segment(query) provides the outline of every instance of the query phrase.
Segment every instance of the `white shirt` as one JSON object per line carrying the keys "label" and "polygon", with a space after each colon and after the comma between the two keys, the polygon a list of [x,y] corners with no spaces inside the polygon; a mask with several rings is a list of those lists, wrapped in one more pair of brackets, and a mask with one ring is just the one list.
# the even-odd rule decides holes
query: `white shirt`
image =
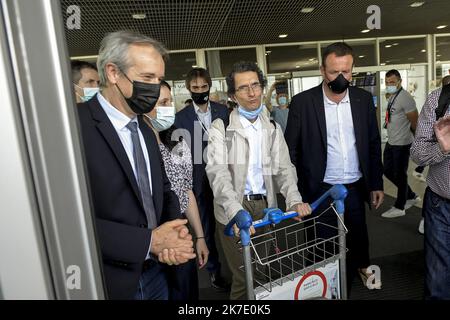
{"label": "white shirt", "polygon": [[244,117],[240,115],[240,121],[245,131],[245,135],[249,145],[249,161],[247,177],[244,194],[246,195],[257,194],[261,194],[266,195],[266,189],[264,183],[262,165],[262,153],[263,133],[261,121],[259,118],[253,123],[252,123]]}
{"label": "white shirt", "polygon": [[202,112],[197,104],[196,105],[194,101],[193,103],[195,110],[196,113],[200,121],[204,126],[205,131],[207,131],[210,129],[212,120],[210,103],[208,100],[207,110],[206,112]]}
{"label": "white shirt", "polygon": [[[136,116],[132,120],[127,116],[111,105],[99,92],[97,95],[99,103],[105,112],[112,124],[118,135],[123,146],[125,150],[137,181],[137,175],[133,153],[133,145],[131,135],[131,131],[125,126],[131,121],[138,123]],[[140,130],[138,124],[138,133],[147,168],[149,178],[150,192],[152,195],[152,186],[151,171],[148,152],[145,142],[144,138]],[[151,258],[150,251],[152,241],[151,237],[149,248],[146,259],[147,260]]]}
{"label": "white shirt", "polygon": [[[118,135],[120,139],[125,150],[137,181],[137,172],[135,167],[135,163],[133,153],[133,144],[131,136],[131,131],[125,126],[131,121],[138,123],[137,116],[131,119],[127,116],[114,107],[98,92],[98,99],[100,104],[107,115]],[[139,128],[139,123],[137,127],[141,146],[144,156],[147,168],[149,180],[150,190],[151,195],[152,193],[152,186],[151,171],[148,152],[144,138]]]}
{"label": "white shirt", "polygon": [[342,101],[336,104],[328,98],[323,89],[327,135],[327,165],[324,180],[325,183],[332,184],[346,184],[355,182],[361,178],[362,174],[359,168],[359,162],[356,144],[351,107],[348,90]]}

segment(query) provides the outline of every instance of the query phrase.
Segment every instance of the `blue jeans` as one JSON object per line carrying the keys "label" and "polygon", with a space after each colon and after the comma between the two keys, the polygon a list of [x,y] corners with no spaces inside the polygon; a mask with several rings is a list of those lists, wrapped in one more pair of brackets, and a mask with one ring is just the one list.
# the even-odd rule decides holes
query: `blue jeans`
{"label": "blue jeans", "polygon": [[425,253],[425,299],[450,299],[450,201],[446,200],[435,193],[428,187],[425,194],[424,206],[423,210],[425,218],[424,226],[425,230],[425,243],[424,247]]}
{"label": "blue jeans", "polygon": [[155,261],[152,265],[141,274],[138,285],[138,289],[135,295],[134,300],[168,300],[169,293],[168,286],[167,278],[165,273],[161,265]]}

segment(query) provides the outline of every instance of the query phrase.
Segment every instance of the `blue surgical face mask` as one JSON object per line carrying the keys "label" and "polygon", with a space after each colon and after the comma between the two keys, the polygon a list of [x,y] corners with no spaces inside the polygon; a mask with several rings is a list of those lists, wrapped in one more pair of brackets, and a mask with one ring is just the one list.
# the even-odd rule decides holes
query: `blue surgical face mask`
{"label": "blue surgical face mask", "polygon": [[386,86],[386,93],[392,94],[396,93],[398,89],[397,86]]}
{"label": "blue surgical face mask", "polygon": [[171,106],[159,106],[161,107],[156,107],[156,118],[153,119],[146,114],[145,115],[150,121],[153,128],[158,132],[160,132],[168,129],[174,124],[175,118],[175,107]]}
{"label": "blue surgical face mask", "polygon": [[249,111],[245,109],[241,106],[239,104],[238,110],[239,114],[246,118],[248,120],[253,120],[257,118],[262,111],[264,107],[264,106],[262,103],[259,108],[255,110],[251,111]]}
{"label": "blue surgical face mask", "polygon": [[88,101],[99,92],[99,88],[97,87],[94,88],[88,87],[83,88],[75,84],[77,87],[83,90],[83,96],[80,96],[80,99],[84,102]]}
{"label": "blue surgical face mask", "polygon": [[238,105],[238,110],[239,114],[248,120],[255,120],[263,110],[264,108],[263,100],[263,96],[261,94],[261,103],[257,110],[250,111],[246,110],[239,102],[236,97],[236,101]]}
{"label": "blue surgical face mask", "polygon": [[287,97],[283,96],[278,99],[279,105],[286,105],[287,103]]}

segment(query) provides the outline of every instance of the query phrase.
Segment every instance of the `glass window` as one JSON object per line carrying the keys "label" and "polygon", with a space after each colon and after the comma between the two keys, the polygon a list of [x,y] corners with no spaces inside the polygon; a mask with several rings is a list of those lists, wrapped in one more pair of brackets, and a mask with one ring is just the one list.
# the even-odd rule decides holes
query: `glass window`
{"label": "glass window", "polygon": [[245,48],[243,49],[214,50],[208,50],[205,52],[206,60],[206,64],[209,72],[212,78],[216,78],[225,77],[230,73],[233,64],[239,61],[250,61],[257,62],[256,52],[256,48]]}
{"label": "glass window", "polygon": [[312,88],[318,86],[322,81],[322,76],[311,76],[309,77],[294,78],[292,79],[293,87],[293,95]]}
{"label": "glass window", "polygon": [[450,75],[450,36],[443,37],[436,37],[436,86],[440,86],[442,78],[446,76]]}
{"label": "glass window", "polygon": [[299,71],[318,70],[319,66],[317,52],[317,47],[315,43],[311,45],[298,45],[292,46],[270,47],[266,47],[266,56],[268,71],[269,74],[281,73]]}
{"label": "glass window", "polygon": [[[347,41],[346,43],[352,47],[354,52],[355,60],[354,62],[356,67],[368,66],[372,66],[376,65],[376,51],[375,44],[376,46],[375,40],[369,40],[367,41]],[[321,55],[325,48],[332,43],[325,43],[321,44]]]}
{"label": "glass window", "polygon": [[165,71],[165,79],[170,80],[184,80],[187,74],[192,67],[196,65],[196,56],[194,51],[192,52],[170,53],[169,60],[166,64]]}
{"label": "glass window", "polygon": [[191,95],[189,91],[186,89],[185,82],[184,80],[180,80],[178,81],[174,81],[170,84],[172,87],[172,93],[174,104],[175,107],[177,112],[184,108],[185,106],[185,102],[187,99],[191,99]]}
{"label": "glass window", "polygon": [[436,61],[450,61],[450,36],[445,36],[447,37],[436,37]]}
{"label": "glass window", "polygon": [[426,38],[415,38],[411,39],[400,39],[380,40],[380,64],[383,65],[404,64],[425,63],[427,62],[426,42]]}
{"label": "glass window", "polygon": [[370,66],[376,66],[376,43],[374,39],[373,41],[369,41],[353,42],[349,41],[348,44],[353,47],[355,58],[355,67]]}

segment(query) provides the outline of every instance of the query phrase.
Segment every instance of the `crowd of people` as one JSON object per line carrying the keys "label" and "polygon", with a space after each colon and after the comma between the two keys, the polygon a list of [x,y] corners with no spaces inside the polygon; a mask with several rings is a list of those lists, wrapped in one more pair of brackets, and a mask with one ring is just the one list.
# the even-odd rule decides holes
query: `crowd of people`
{"label": "crowd of people", "polygon": [[[426,298],[450,299],[450,253],[448,228],[450,224],[450,112],[448,108],[448,85],[431,93],[419,115],[411,95],[403,89],[400,73],[393,69],[386,74],[386,89],[389,99],[385,122],[389,138],[383,153],[373,98],[369,92],[350,85],[354,63],[354,50],[344,42],[333,43],[323,50],[321,72],[324,82],[289,99],[287,91],[278,83],[273,85],[265,97],[266,77],[255,62],[237,61],[226,78],[228,100],[227,105],[211,94],[212,81],[207,69],[195,67],[187,73],[185,85],[191,96],[178,113],[173,104],[170,85],[164,80],[167,51],[161,43],[144,35],[126,31],[118,31],[105,36],[101,44],[96,65],[81,61],[72,61],[72,75],[88,173],[107,294],[110,299],[198,300],[198,268],[207,268],[212,288],[230,293],[230,299],[246,298],[245,274],[240,270],[242,259],[238,246],[239,229],[234,225],[234,237],[225,236],[224,229],[238,212],[247,211],[254,221],[262,217],[263,209],[281,206],[298,214],[296,220],[309,219],[329,205],[329,201],[313,212],[309,204],[334,185],[343,184],[349,192],[345,200],[345,220],[347,228],[347,285],[350,289],[353,277],[360,277],[369,289],[381,289],[381,281],[368,285],[370,270],[369,240],[365,215],[367,202],[369,208],[379,208],[384,201],[383,174],[398,188],[395,205],[381,216],[388,218],[400,217],[421,198],[408,186],[407,173],[409,156],[419,165],[429,167],[423,212],[424,216],[426,271]],[[317,228],[317,236],[323,238],[335,236],[328,229]],[[222,273],[222,263],[227,264],[232,274],[231,284]],[[331,226],[337,221],[321,215],[320,221]],[[223,249],[225,261],[220,261],[217,239]],[[276,106],[271,105],[272,91],[276,91]],[[251,228],[251,234],[264,232]]]}

